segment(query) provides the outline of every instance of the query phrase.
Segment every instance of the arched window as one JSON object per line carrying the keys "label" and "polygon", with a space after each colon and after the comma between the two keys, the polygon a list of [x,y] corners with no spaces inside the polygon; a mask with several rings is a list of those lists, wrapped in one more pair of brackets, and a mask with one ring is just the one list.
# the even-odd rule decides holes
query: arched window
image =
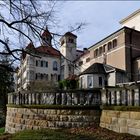
{"label": "arched window", "polygon": [[101,46],[99,49],[99,55],[101,55],[103,51],[103,48]]}
{"label": "arched window", "polygon": [[112,42],[109,42],[108,45],[108,50],[112,49]]}
{"label": "arched window", "polygon": [[113,42],[113,48],[117,47],[117,39],[114,39]]}
{"label": "arched window", "polygon": [[54,61],[53,64],[53,70],[57,71],[58,67],[57,65],[58,65],[56,61]]}
{"label": "arched window", "polygon": [[97,48],[94,52],[94,57],[97,57],[99,54],[99,50]]}

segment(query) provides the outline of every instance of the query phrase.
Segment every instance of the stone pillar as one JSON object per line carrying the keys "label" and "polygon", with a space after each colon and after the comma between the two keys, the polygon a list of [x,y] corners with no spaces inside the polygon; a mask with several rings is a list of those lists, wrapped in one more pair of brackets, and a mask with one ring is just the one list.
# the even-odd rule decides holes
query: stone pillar
{"label": "stone pillar", "polygon": [[139,89],[135,89],[134,92],[135,92],[134,97],[134,104],[135,106],[139,106]]}
{"label": "stone pillar", "polygon": [[67,103],[67,98],[66,93],[62,93],[62,105],[66,105]]}
{"label": "stone pillar", "polygon": [[79,96],[80,93],[78,93],[74,92],[73,94],[72,92],[72,105],[78,105],[78,104],[79,98],[78,100]]}
{"label": "stone pillar", "polygon": [[122,93],[121,97],[122,101],[122,105],[127,105],[127,101],[128,103],[127,98],[127,90],[123,89],[125,90],[122,90],[122,91],[121,95]]}
{"label": "stone pillar", "polygon": [[29,97],[28,102],[30,106],[32,102],[31,101],[31,93],[29,93],[28,97],[28,99]]}
{"label": "stone pillar", "polygon": [[67,105],[72,105],[72,93],[66,93],[67,95]]}
{"label": "stone pillar", "polygon": [[127,91],[128,101],[128,105],[130,105],[131,107],[132,103],[132,91],[130,89]]}
{"label": "stone pillar", "polygon": [[120,91],[116,91],[117,104],[118,105],[122,104],[121,103],[120,100],[121,102],[120,97],[121,99],[120,92]]}
{"label": "stone pillar", "polygon": [[20,98],[18,93],[17,95],[16,93],[16,103],[18,106],[19,102],[19,98]]}
{"label": "stone pillar", "polygon": [[103,105],[107,103],[106,90],[104,88],[101,93],[101,102]]}
{"label": "stone pillar", "polygon": [[111,104],[114,105],[115,105],[115,91],[111,91]]}

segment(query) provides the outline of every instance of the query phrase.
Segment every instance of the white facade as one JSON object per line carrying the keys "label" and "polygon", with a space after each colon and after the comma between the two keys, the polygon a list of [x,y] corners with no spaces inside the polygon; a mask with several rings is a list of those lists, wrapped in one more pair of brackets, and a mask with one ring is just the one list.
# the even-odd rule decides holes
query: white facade
{"label": "white facade", "polygon": [[74,71],[74,60],[82,54],[80,53],[84,53],[82,51],[80,52],[76,50],[77,46],[76,42],[77,42],[76,40],[77,36],[69,32],[67,32],[60,40],[61,45],[60,50],[61,55],[62,53],[61,60],[61,78],[62,80],[67,78],[75,74]]}
{"label": "white facade", "polygon": [[44,56],[40,58],[27,55],[25,59],[22,64],[18,73],[18,85],[24,89],[25,89],[29,86],[30,82],[40,80],[48,82],[53,81],[53,82],[57,82],[60,76],[60,59],[56,57]]}
{"label": "white facade", "polygon": [[81,75],[79,78],[79,88],[86,89],[95,88],[104,87],[105,85],[105,75],[101,74],[84,74],[86,75]]}
{"label": "white facade", "polygon": [[127,17],[120,21],[120,23],[122,26],[122,27],[126,26],[127,27],[132,28],[136,30],[140,31],[140,9],[138,9],[138,10],[131,14]]}

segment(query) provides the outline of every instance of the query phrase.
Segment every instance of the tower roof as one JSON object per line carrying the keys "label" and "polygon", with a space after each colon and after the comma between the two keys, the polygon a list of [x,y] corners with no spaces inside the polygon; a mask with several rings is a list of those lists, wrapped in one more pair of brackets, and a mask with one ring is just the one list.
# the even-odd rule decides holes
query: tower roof
{"label": "tower roof", "polygon": [[46,28],[42,34],[42,37],[44,37],[48,36],[52,38],[52,36],[48,29]]}
{"label": "tower roof", "polygon": [[67,32],[63,35],[66,36],[72,36],[77,38],[78,37],[74,34],[70,32]]}

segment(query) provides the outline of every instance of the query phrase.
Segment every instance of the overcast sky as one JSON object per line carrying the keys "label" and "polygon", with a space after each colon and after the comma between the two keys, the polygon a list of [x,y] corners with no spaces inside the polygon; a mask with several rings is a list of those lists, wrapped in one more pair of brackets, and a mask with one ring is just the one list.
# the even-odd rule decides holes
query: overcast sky
{"label": "overcast sky", "polygon": [[140,1],[70,1],[64,2],[62,5],[62,1],[58,3],[59,11],[57,16],[58,16],[60,20],[60,25],[64,28],[59,30],[63,32],[67,30],[68,25],[74,25],[74,23],[79,22],[84,22],[89,23],[85,27],[80,33],[76,33],[77,37],[78,35],[77,42],[77,46],[81,48],[89,47],[120,28],[121,28],[121,26],[118,22],[136,10],[140,8]]}

